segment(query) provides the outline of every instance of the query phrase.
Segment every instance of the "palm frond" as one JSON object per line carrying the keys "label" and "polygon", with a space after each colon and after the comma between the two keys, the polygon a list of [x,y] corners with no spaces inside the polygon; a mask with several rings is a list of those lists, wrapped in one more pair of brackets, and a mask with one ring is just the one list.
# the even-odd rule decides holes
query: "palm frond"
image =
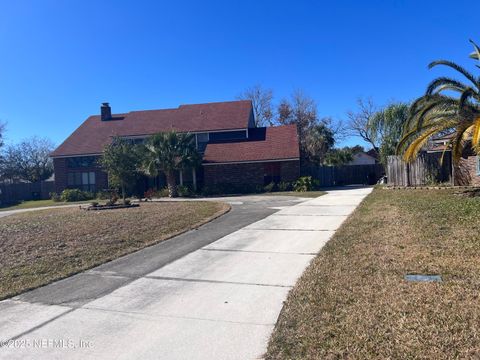
{"label": "palm frond", "polygon": [[451,90],[455,91],[462,92],[468,87],[459,81],[448,77],[439,77],[431,82],[427,87],[426,95],[431,95],[434,93],[439,93],[445,90]]}
{"label": "palm frond", "polygon": [[470,58],[477,59],[475,60],[480,60],[480,49],[473,40],[469,39],[470,42],[473,46],[475,51],[470,54]]}
{"label": "palm frond", "polygon": [[480,116],[476,116],[478,117],[474,120],[472,132],[472,147],[477,151],[475,152],[480,153]]}
{"label": "palm frond", "polygon": [[465,76],[475,87],[479,88],[479,83],[477,78],[467,70],[461,66],[451,61],[445,60],[438,60],[431,62],[427,67],[432,68],[436,66],[443,65],[451,68],[455,70]]}

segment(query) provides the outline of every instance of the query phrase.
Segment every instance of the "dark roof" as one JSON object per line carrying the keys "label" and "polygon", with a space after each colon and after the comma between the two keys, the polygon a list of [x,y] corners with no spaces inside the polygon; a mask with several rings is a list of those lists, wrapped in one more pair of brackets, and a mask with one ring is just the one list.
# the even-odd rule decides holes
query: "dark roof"
{"label": "dark roof", "polygon": [[373,148],[369,150],[365,153],[368,155],[376,159],[377,161],[378,159],[378,154],[376,150],[375,152],[375,148],[374,150]]}
{"label": "dark roof", "polygon": [[296,159],[300,157],[297,130],[295,125],[286,125],[284,126],[261,128],[255,128],[249,129],[249,138],[245,140],[238,140],[227,142],[211,142],[207,144],[204,156],[204,163],[221,163],[232,162],[255,161],[277,160],[286,159]]}
{"label": "dark roof", "polygon": [[219,130],[246,129],[248,126],[252,110],[251,100],[243,101],[224,102],[188,105],[182,105],[175,109],[136,111],[123,114],[113,114],[111,120],[101,122],[100,115],[89,116],[50,156],[62,156],[92,154],[101,153],[105,145],[109,144],[113,136],[134,136],[149,135],[159,132],[173,130],[181,132],[197,132]]}

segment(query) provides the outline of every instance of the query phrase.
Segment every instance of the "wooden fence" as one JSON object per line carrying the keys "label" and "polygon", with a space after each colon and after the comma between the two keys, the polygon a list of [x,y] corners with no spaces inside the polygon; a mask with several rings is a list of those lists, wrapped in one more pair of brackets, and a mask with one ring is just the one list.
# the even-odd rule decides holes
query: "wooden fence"
{"label": "wooden fence", "polygon": [[446,153],[444,157],[443,162],[441,161],[442,153],[421,153],[416,160],[408,164],[403,161],[401,156],[388,156],[387,169],[387,184],[393,186],[419,186],[440,183],[451,183],[453,179],[452,174],[452,168],[451,153]]}
{"label": "wooden fence", "polygon": [[54,181],[41,181],[43,182],[29,183],[22,183],[4,184],[0,184],[0,203],[5,204],[12,203],[24,200],[28,200],[49,199],[49,193],[54,191]]}
{"label": "wooden fence", "polygon": [[322,187],[336,186],[360,184],[365,185],[373,185],[385,174],[382,164],[376,164],[374,165],[326,166],[309,167],[305,172],[305,175],[311,176],[319,181]]}

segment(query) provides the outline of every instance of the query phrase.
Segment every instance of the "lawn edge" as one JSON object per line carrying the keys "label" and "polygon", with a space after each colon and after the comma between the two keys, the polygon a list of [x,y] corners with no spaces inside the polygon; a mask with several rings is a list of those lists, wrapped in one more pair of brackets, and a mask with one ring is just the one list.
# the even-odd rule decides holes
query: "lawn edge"
{"label": "lawn edge", "polygon": [[153,242],[147,246],[125,253],[118,257],[113,258],[106,261],[96,263],[89,267],[76,271],[74,271],[64,276],[61,276],[38,286],[33,286],[4,297],[0,296],[0,301],[8,300],[25,293],[51,284],[65,279],[70,277],[90,270],[113,261],[132,254],[163,242],[172,240],[172,239],[189,231],[197,229],[202,226],[213,221],[230,212],[232,208],[230,204],[218,201],[217,203],[222,204],[222,208],[212,215],[182,230],[172,233],[161,239]]}

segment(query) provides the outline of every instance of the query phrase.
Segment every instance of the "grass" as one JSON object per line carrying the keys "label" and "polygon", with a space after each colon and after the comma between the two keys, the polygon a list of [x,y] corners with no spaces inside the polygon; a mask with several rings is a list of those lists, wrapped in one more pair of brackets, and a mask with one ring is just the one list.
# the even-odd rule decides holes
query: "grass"
{"label": "grass", "polygon": [[[480,317],[480,216],[480,198],[466,198],[455,195],[449,190],[427,190],[397,191],[376,189],[344,224],[311,264],[289,295],[269,344],[266,359],[451,359],[480,357],[480,335],[478,328]],[[441,274],[444,283],[411,283],[404,280],[404,274]]]}
{"label": "grass", "polygon": [[265,195],[280,196],[291,196],[309,198],[315,198],[323,195],[327,193],[323,191],[311,191],[303,192],[287,191],[285,192],[271,192],[265,193]]}
{"label": "grass", "polygon": [[75,202],[54,202],[53,200],[49,199],[47,200],[37,200],[23,201],[16,204],[4,207],[0,207],[0,211],[4,211],[35,208],[40,207],[65,205],[78,204],[88,203],[94,200]]}
{"label": "grass", "polygon": [[64,208],[44,210],[18,214],[0,218],[0,299],[13,296],[29,289],[35,288],[117,258],[121,256],[167,239],[175,235],[198,226],[228,211],[230,207],[226,204],[215,202],[163,202],[161,203],[143,203],[137,208],[96,211],[86,211],[76,208]]}

